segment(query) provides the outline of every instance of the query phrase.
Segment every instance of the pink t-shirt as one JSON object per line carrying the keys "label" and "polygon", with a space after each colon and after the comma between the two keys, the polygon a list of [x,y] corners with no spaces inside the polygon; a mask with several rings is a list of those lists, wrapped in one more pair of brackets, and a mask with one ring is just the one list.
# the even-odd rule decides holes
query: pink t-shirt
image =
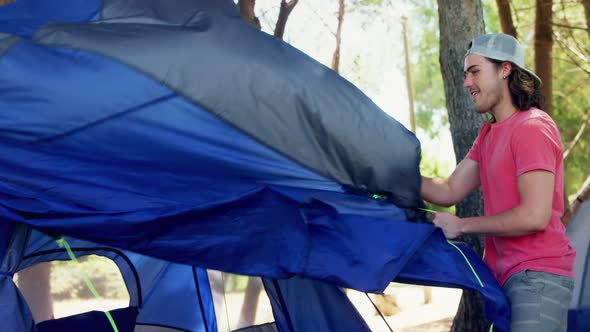
{"label": "pink t-shirt", "polygon": [[482,190],[484,198],[485,215],[489,216],[496,215],[519,205],[518,177],[526,172],[534,170],[545,170],[555,174],[555,185],[553,195],[552,212],[550,220],[544,231],[528,235],[515,237],[486,237],[484,261],[491,269],[501,285],[512,275],[525,269],[546,272],[573,277],[573,268],[575,257],[575,252],[565,234],[565,228],[559,219],[564,213],[563,188],[563,154],[559,132],[553,120],[544,112],[534,107],[526,111],[517,111],[507,119],[498,123],[488,123],[484,125],[466,157],[478,162]]}

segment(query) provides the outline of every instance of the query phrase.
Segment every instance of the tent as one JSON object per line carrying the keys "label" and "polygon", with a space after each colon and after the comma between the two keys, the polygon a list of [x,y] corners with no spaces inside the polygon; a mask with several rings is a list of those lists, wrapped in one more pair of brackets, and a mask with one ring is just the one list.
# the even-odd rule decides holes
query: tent
{"label": "tent", "polygon": [[376,106],[367,96],[334,72],[289,45],[245,24],[232,0],[18,0],[0,8],[0,319],[10,332],[68,330],[74,326],[99,327],[109,323],[95,313],[36,324],[23,297],[12,280],[14,273],[39,262],[68,259],[69,253],[57,245],[65,239],[75,256],[97,254],[109,258],[118,265],[131,297],[128,309],[111,313],[118,325],[139,331],[217,331],[218,323],[207,269],[261,277],[273,308],[274,322],[240,331],[368,331],[368,327],[342,292],[342,287],[380,293],[392,281],[473,289],[483,296],[487,320],[499,330],[508,331],[509,313],[507,301],[489,270],[466,246],[447,242],[441,232],[425,221],[419,190],[420,145],[414,135]]}
{"label": "tent", "polygon": [[583,332],[590,331],[590,201],[584,201],[579,207],[566,229],[566,233],[570,240],[572,246],[576,251],[576,259],[574,268],[575,276],[575,281],[574,294],[569,308],[568,327],[568,332]]}

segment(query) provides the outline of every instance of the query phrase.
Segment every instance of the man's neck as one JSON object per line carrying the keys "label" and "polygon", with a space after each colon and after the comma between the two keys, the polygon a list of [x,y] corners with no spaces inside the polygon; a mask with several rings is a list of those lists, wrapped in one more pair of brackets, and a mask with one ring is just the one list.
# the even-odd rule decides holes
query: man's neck
{"label": "man's neck", "polygon": [[507,119],[518,110],[515,108],[511,101],[511,100],[507,98],[503,98],[501,102],[493,108],[490,112],[494,117],[496,120],[496,122],[501,122]]}

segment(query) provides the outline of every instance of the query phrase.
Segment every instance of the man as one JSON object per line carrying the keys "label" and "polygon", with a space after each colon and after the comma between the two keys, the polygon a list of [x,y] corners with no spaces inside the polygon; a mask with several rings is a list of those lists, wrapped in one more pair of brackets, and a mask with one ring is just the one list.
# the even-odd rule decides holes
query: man
{"label": "man", "polygon": [[573,267],[576,253],[570,246],[560,219],[564,211],[563,192],[563,155],[559,132],[551,118],[540,109],[543,99],[539,91],[540,79],[524,66],[523,48],[514,37],[503,34],[480,35],[471,41],[464,62],[464,86],[470,93],[477,112],[491,114],[492,120],[483,126],[470,151],[447,179],[423,178],[421,193],[424,199],[435,204],[445,206],[453,205],[481,186],[484,198],[485,216],[462,219],[447,213],[436,213],[433,223],[450,239],[466,234],[486,235],[484,260],[497,278],[510,302],[512,314],[511,331],[567,331],[567,311],[573,289]]}

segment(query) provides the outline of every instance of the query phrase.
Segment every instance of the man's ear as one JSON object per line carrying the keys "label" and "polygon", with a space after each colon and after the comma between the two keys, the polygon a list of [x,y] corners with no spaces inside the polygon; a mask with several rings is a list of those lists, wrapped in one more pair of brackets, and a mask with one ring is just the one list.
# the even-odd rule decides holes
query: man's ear
{"label": "man's ear", "polygon": [[502,63],[502,67],[501,69],[502,73],[502,77],[509,77],[512,71],[513,67],[512,63],[506,61]]}

